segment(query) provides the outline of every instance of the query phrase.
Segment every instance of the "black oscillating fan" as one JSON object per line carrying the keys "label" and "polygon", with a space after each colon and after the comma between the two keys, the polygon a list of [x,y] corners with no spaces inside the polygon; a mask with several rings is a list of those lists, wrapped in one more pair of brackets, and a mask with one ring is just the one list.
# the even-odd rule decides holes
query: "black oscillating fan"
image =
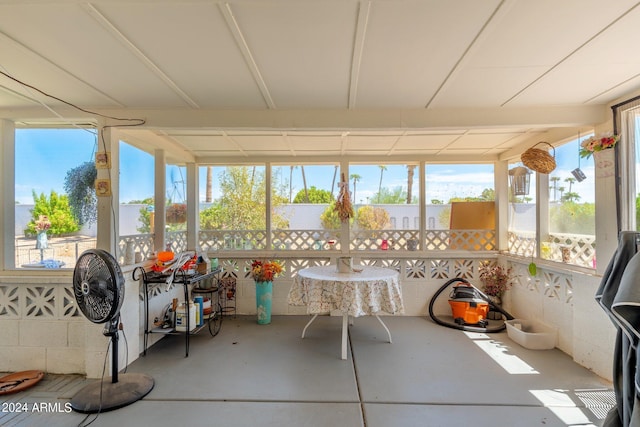
{"label": "black oscillating fan", "polygon": [[106,379],[89,384],[79,391],[71,400],[71,407],[76,411],[86,413],[104,412],[126,406],[140,399],[149,393],[154,385],[154,379],[144,374],[129,373],[118,375],[118,331],[120,320],[120,310],[124,297],[124,278],[117,262],[112,255],[102,249],[89,249],[81,254],[76,264],[73,275],[73,290],[77,304],[82,312],[91,322],[99,324],[106,323],[103,335],[111,337],[112,369],[111,379]]}

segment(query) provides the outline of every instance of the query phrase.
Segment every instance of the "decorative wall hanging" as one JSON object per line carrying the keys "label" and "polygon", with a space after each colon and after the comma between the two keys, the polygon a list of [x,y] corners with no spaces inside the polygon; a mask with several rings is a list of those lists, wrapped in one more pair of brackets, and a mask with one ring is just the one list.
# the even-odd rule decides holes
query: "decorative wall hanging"
{"label": "decorative wall hanging", "polygon": [[99,197],[109,197],[111,196],[111,192],[110,181],[109,179],[96,179],[95,183],[96,195]]}
{"label": "decorative wall hanging", "polygon": [[348,183],[343,172],[341,175],[341,182],[339,183],[340,191],[337,200],[335,204],[335,209],[338,213],[339,218],[343,222],[347,221],[354,216],[354,213],[352,205],[348,188]]}
{"label": "decorative wall hanging", "polygon": [[111,166],[111,159],[110,152],[97,152],[95,155],[95,165],[96,169],[109,169]]}

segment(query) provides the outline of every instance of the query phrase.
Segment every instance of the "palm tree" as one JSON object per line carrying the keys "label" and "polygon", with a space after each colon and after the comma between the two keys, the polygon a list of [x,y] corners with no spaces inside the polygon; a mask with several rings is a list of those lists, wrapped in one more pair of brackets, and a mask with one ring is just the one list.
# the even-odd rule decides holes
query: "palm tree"
{"label": "palm tree", "polygon": [[377,203],[380,203],[381,185],[382,187],[383,174],[386,169],[387,171],[387,167],[384,165],[379,165],[377,166],[381,169],[380,170],[379,191],[378,192]]}
{"label": "palm tree", "polygon": [[575,181],[576,183],[576,179],[572,177],[569,177],[565,179],[564,182],[568,182],[569,183],[569,187],[568,192],[571,193],[572,191],[572,186]]}
{"label": "palm tree", "polygon": [[357,174],[351,174],[349,178],[353,180],[353,202],[355,205],[356,201],[356,184],[361,178],[361,176]]}
{"label": "palm tree", "polygon": [[560,200],[563,200],[563,194],[566,189],[564,186],[560,186],[558,189],[558,190],[560,193]]}
{"label": "palm tree", "polygon": [[407,199],[406,203],[411,205],[412,199],[412,188],[414,176],[416,165],[407,165]]}
{"label": "palm tree", "polygon": [[581,197],[578,193],[572,192],[568,192],[564,194],[563,202],[577,202]]}

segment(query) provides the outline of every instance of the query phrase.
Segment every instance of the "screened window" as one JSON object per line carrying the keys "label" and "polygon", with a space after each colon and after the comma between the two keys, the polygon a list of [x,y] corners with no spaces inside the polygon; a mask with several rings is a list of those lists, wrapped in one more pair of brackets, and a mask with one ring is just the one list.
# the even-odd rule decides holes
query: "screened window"
{"label": "screened window", "polygon": [[621,226],[623,230],[635,230],[640,231],[640,107],[637,100],[629,103],[629,107],[621,112],[620,117],[621,121],[620,125],[623,144],[618,148],[626,162],[621,162],[621,176],[624,178],[628,177],[629,181],[622,179],[622,186],[621,195],[623,199],[621,204],[622,210]]}
{"label": "screened window", "polygon": [[87,129],[16,129],[15,144],[15,266],[19,268],[42,267],[73,268],[80,253],[96,246],[96,224],[97,214],[94,182],[96,175],[95,163],[96,145],[95,131]]}
{"label": "screened window", "polygon": [[[536,251],[536,233],[537,221],[536,206],[537,202],[536,191],[536,174],[528,169],[520,162],[508,164],[509,176],[509,201],[508,220],[509,252],[515,254],[525,256],[532,256]],[[518,179],[528,179],[528,185],[518,185]]]}
{"label": "screened window", "polygon": [[[243,250],[266,249],[266,195],[265,166],[205,166],[200,168],[200,236],[201,250]],[[278,216],[272,212],[272,224],[278,224]],[[210,193],[210,202],[207,197]]]}
{"label": "screened window", "polygon": [[548,232],[544,232],[540,250],[543,258],[566,262],[588,267],[592,267],[595,254],[595,179],[594,156],[583,158],[579,156],[580,142],[593,135],[586,135],[555,148],[556,169],[549,174],[549,221]]}
{"label": "screened window", "polygon": [[[495,229],[495,199],[494,168],[493,164],[427,164],[425,169],[426,195],[427,199],[425,225],[427,232],[427,249],[492,250],[496,248]],[[473,230],[462,232],[458,230]]]}
{"label": "screened window", "polygon": [[147,153],[120,140],[119,189],[120,208],[119,221],[119,233],[121,238],[141,234],[148,234],[153,232],[154,212],[154,157]]}
{"label": "screened window", "polygon": [[342,226],[335,207],[335,201],[339,191],[340,172],[338,164],[321,165],[299,164],[273,166],[271,178],[271,200],[273,211],[271,219],[272,225],[272,248],[278,250],[325,250],[340,249],[338,231]]}
{"label": "screened window", "polygon": [[418,249],[420,212],[418,196],[418,183],[415,173],[418,168],[416,164],[351,164],[349,168],[349,187],[354,204],[355,217],[351,229],[351,249],[368,250],[379,250],[402,249],[414,250]]}

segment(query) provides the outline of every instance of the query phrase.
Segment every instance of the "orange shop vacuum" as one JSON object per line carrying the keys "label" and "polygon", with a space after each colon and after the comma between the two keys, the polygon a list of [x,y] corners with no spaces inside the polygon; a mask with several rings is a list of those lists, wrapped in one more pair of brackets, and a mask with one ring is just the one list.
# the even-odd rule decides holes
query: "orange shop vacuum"
{"label": "orange shop vacuum", "polygon": [[454,321],[458,324],[463,325],[478,325],[485,328],[488,324],[487,317],[489,310],[489,303],[477,295],[474,288],[470,283],[461,282],[453,287],[450,294],[449,304],[451,308]]}
{"label": "orange shop vacuum", "polygon": [[[491,325],[487,319],[489,310],[501,313],[508,321],[514,318],[498,305],[493,303],[489,297],[466,280],[461,278],[455,278],[446,282],[434,295],[429,304],[429,313],[431,318],[440,325],[452,328],[476,332],[498,332],[506,329],[506,324],[502,320]],[[435,301],[444,290],[451,286],[448,302],[452,312],[453,322],[444,320],[433,313],[433,308]]]}

